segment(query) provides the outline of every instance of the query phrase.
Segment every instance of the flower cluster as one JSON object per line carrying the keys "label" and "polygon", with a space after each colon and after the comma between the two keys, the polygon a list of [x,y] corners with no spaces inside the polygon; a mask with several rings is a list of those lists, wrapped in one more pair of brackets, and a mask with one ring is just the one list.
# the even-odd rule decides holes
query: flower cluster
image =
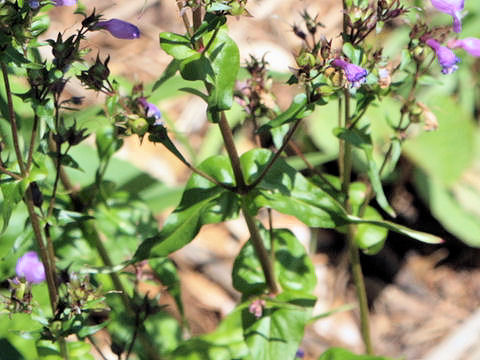
{"label": "flower cluster", "polygon": [[[473,56],[480,56],[480,39],[474,38],[466,38],[462,40],[453,40],[448,43],[448,47],[441,45],[435,38],[429,38],[424,42],[433,49],[439,63],[442,67],[442,74],[449,74],[457,70],[460,60],[451,49],[456,48],[462,48]],[[453,18],[453,31],[456,33],[461,33],[462,29],[462,24],[461,20],[464,7],[464,0],[431,0],[432,5],[439,11],[451,15]]]}

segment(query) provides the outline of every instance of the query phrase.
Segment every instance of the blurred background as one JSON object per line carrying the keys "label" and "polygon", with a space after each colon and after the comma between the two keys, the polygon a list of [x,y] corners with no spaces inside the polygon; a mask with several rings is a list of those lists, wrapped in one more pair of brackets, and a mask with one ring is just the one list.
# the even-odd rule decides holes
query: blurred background
{"label": "blurred background", "polygon": [[[411,127],[397,170],[385,180],[387,196],[399,215],[397,221],[410,227],[439,235],[447,241],[442,246],[428,246],[391,233],[384,249],[376,256],[362,256],[372,314],[371,323],[376,353],[413,360],[480,360],[480,316],[475,314],[480,302],[480,179],[480,93],[479,82],[480,60],[457,51],[462,60],[457,72],[448,76],[441,75],[438,64],[433,65],[432,76],[422,76],[418,98],[439,122],[438,130],[426,133],[421,125]],[[267,58],[272,74],[273,100],[284,110],[300,89],[282,84],[295,64],[293,54],[300,49],[301,41],[291,30],[293,24],[301,24],[301,11],[306,10],[324,24],[323,34],[338,47],[342,15],[341,0],[300,1],[296,0],[250,0],[247,7],[252,17],[229,20],[230,33],[239,46],[243,62],[251,55]],[[186,314],[194,335],[213,330],[221,318],[230,312],[239,298],[231,283],[232,261],[249,236],[242,219],[219,225],[205,226],[193,242],[171,256],[179,268]],[[164,31],[183,33],[184,29],[175,0],[105,0],[101,2],[85,0],[84,4],[90,11],[94,8],[106,18],[119,18],[133,23],[141,29],[141,38],[133,41],[117,40],[104,31],[90,35],[85,46],[91,48],[90,58],[111,56],[110,68],[127,95],[134,84],[143,83],[148,91],[171,60],[159,47],[158,34]],[[156,215],[159,226],[179,200],[181,186],[189,176],[189,170],[159,145],[155,146],[134,136],[127,139],[107,175],[119,182],[124,189],[136,191]],[[316,314],[356,301],[350,280],[344,240],[333,232],[308,228],[292,217],[274,213],[274,227],[289,227],[311,252],[318,278]],[[216,128],[207,122],[205,113],[206,105],[198,98],[178,91],[185,84],[180,78],[173,78],[154,91],[148,99],[161,109],[169,130],[174,136],[180,149],[195,164],[221,151],[221,137]],[[336,173],[337,142],[331,130],[335,125],[337,105],[333,103],[316,110],[305,122],[294,141],[313,164]],[[356,311],[345,311],[320,320],[309,326],[302,347],[308,359],[314,359],[330,346],[344,346],[356,351],[363,351]],[[401,104],[394,99],[379,103],[367,113],[378,148],[374,149],[379,157],[390,135],[385,130],[387,121],[397,119]],[[394,61],[408,42],[409,23],[395,23],[371,43]],[[66,85],[69,95],[86,97],[85,109],[75,115],[79,122],[93,131],[101,126],[103,120],[94,115],[105,98],[85,90],[73,80]],[[58,31],[73,32],[82,19],[70,6],[50,10],[52,26],[42,39],[55,38]],[[467,0],[462,37],[480,37],[480,1]],[[85,172],[72,171],[78,184],[89,183],[93,139],[73,150]],[[409,7],[420,6],[435,24],[450,24],[451,17],[434,11],[429,1],[404,1]],[[145,282],[142,287],[153,295],[161,293],[160,301],[168,306],[174,303],[165,290]],[[235,133],[241,153],[254,146],[240,129]],[[233,125],[242,122],[243,110],[235,105],[227,116]],[[109,353],[107,341],[103,352]],[[168,310],[178,316],[171,305]],[[118,255],[128,258],[127,251]]]}

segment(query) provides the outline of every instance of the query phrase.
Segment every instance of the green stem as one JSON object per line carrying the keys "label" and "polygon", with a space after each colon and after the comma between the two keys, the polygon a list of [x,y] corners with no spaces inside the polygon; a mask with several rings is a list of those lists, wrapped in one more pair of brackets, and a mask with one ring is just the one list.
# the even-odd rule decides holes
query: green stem
{"label": "green stem", "polygon": [[[41,259],[45,269],[46,278],[49,294],[51,307],[53,316],[55,315],[58,298],[58,292],[55,277],[55,259],[50,257],[47,249],[45,246],[38,216],[34,209],[33,196],[30,188],[28,188],[24,199],[28,210],[29,216],[37,245],[39,249]],[[23,177],[27,176],[27,170],[26,170],[19,144],[18,135],[18,130],[16,122],[16,117],[13,105],[12,94],[6,65],[2,61],[1,67],[7,99],[10,125],[12,133],[12,138],[18,163]]]}
{"label": "green stem", "polygon": [[16,180],[22,180],[22,177],[19,175],[8,170],[1,165],[0,166],[0,172],[5,174],[15,179]]}
{"label": "green stem", "polygon": [[39,220],[34,208],[33,199],[32,194],[30,189],[28,189],[25,196],[25,203],[26,203],[32,227],[38,248],[40,253],[40,257],[45,268],[45,272],[48,290],[49,291],[50,303],[52,311],[52,315],[55,316],[58,297],[57,288],[55,278],[55,264],[50,262],[48,251],[45,246]]}
{"label": "green stem", "polygon": [[250,238],[254,247],[257,256],[260,262],[263,272],[265,276],[266,282],[269,289],[272,294],[277,294],[279,290],[275,277],[274,273],[273,264],[269,255],[263,243],[262,239],[255,221],[254,217],[249,214],[248,210],[244,201],[242,201],[242,212],[246,221],[250,234]]}
{"label": "green stem", "polygon": [[60,348],[61,357],[65,360],[69,360],[68,350],[67,348],[67,344],[65,338],[61,337],[58,340]]}
{"label": "green stem", "polygon": [[[360,260],[358,247],[355,241],[356,225],[350,224],[347,228],[347,235],[349,258],[359,306],[362,338],[368,355],[373,355],[373,350],[370,333],[369,318],[369,312],[365,285]],[[345,199],[344,206],[348,213],[352,211],[348,196],[348,192],[351,180],[352,162],[352,147],[348,142],[344,142],[343,157],[338,160],[342,162],[343,172],[341,179],[342,182],[341,186]],[[351,125],[350,108],[350,94],[348,89],[344,90],[344,125],[347,129]]]}
{"label": "green stem", "polygon": [[[369,323],[369,313],[365,285],[360,260],[359,251],[355,241],[356,225],[350,224],[347,228],[347,237],[349,253],[349,257],[352,273],[357,295],[360,311],[361,332],[366,351],[368,355],[373,355],[373,347],[371,341]],[[343,172],[341,177],[342,183],[342,191],[345,197],[345,201],[344,206],[348,213],[351,213],[351,208],[348,196],[348,192],[351,179],[352,161],[352,149],[350,144],[344,142],[343,154],[343,158],[339,158],[339,162],[343,162],[342,166]],[[348,89],[345,89],[344,94],[344,124],[345,128],[351,127],[350,106],[350,94]],[[343,39],[351,40],[347,38],[348,22],[348,8],[346,0],[342,0],[343,8]]]}
{"label": "green stem", "polygon": [[193,21],[193,26],[195,32],[201,25],[202,23],[202,8],[199,4],[193,11],[192,17]]}
{"label": "green stem", "polygon": [[361,334],[368,355],[373,355],[374,353],[370,335],[369,314],[367,298],[365,285],[361,266],[359,252],[355,239],[356,225],[349,224],[347,230],[349,257],[354,282],[360,311]]}
{"label": "green stem", "polygon": [[1,62],[1,67],[7,99],[9,114],[10,125],[12,133],[12,137],[14,148],[21,173],[23,177],[26,175],[26,170],[24,164],[22,155],[19,144],[18,137],[18,130],[16,122],[16,117],[13,105],[12,94],[9,81],[7,68],[5,63]]}
{"label": "green stem", "polygon": [[249,190],[255,188],[262,180],[280,156],[288,144],[299,125],[300,125],[301,119],[298,119],[290,129],[286,136],[282,145],[274,155],[273,157],[267,165],[262,171],[261,173],[248,187]]}
{"label": "green stem", "polygon": [[188,36],[192,36],[193,35],[193,31],[191,27],[190,22],[188,18],[187,14],[184,7],[183,6],[183,1],[179,0],[177,0],[177,5],[179,9],[182,14],[182,19],[187,32],[190,35]]}
{"label": "green stem", "polygon": [[27,162],[26,167],[28,170],[26,171],[29,171],[33,160],[33,156],[36,138],[38,132],[39,120],[37,114],[34,114],[34,121],[32,130],[30,143],[29,150],[27,158]]}
{"label": "green stem", "polygon": [[[274,273],[273,263],[264,245],[256,223],[254,217],[249,214],[247,207],[245,203],[245,197],[242,200],[242,212],[246,221],[250,234],[251,240],[265,276],[266,281],[271,293],[275,294],[279,292]],[[237,150],[233,139],[233,135],[224,113],[222,111],[219,121],[219,125],[224,141],[225,146],[231,162],[237,185],[237,192],[240,194],[248,194],[248,189],[245,183]]]}
{"label": "green stem", "polygon": [[209,40],[207,44],[204,48],[202,52],[202,53],[206,53],[209,50],[218,34],[220,27],[216,27],[218,28],[215,28],[214,32]]}
{"label": "green stem", "polygon": [[226,150],[230,159],[235,178],[236,179],[237,191],[241,194],[247,194],[247,186],[246,186],[241,168],[240,160],[234,141],[232,132],[227,120],[224,112],[221,112],[220,117],[218,122],[219,126],[224,142]]}

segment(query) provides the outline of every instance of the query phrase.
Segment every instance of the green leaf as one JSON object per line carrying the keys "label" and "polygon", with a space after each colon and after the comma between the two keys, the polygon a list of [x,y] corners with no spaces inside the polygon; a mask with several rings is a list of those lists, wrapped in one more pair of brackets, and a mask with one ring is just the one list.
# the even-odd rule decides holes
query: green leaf
{"label": "green leaf", "polygon": [[[428,106],[433,109],[437,118],[439,125],[438,131],[432,132],[425,132],[414,138],[405,141],[404,146],[405,154],[418,166],[429,175],[440,181],[447,186],[454,184],[462,175],[465,170],[471,165],[475,155],[475,127],[474,122],[470,114],[464,112],[457,103],[449,97],[445,96],[437,96],[429,99]],[[436,111],[436,109],[441,109],[441,111]]]}
{"label": "green leaf", "polygon": [[[288,229],[275,229],[272,231],[274,240],[275,258],[274,266],[275,276],[284,292],[310,294],[313,290],[316,284],[316,278],[313,265],[303,246]],[[233,283],[233,287],[245,295],[263,294],[267,288],[264,275],[261,269],[261,266],[250,239],[242,248],[234,263],[232,275]],[[265,247],[269,252],[271,247],[270,232],[261,226],[260,233]]]}
{"label": "green leaf", "polygon": [[294,120],[302,118],[307,115],[304,113],[307,109],[307,98],[304,93],[300,93],[294,97],[292,103],[288,109],[266,124],[260,127],[259,132],[265,131],[270,129],[279,127],[283,125],[294,121]]}
{"label": "green leaf", "polygon": [[54,343],[48,340],[41,340],[37,342],[36,346],[39,358],[41,359],[56,360],[61,360],[62,358],[60,354],[59,348],[57,343]]}
{"label": "green leaf", "polygon": [[15,346],[11,344],[9,340],[5,338],[0,338],[0,347],[2,350],[2,356],[4,356],[6,360],[7,359],[25,360],[25,359],[21,353],[19,352]]}
{"label": "green leaf", "polygon": [[[315,302],[315,297],[305,297],[299,298],[287,293],[282,293],[275,299],[275,302],[267,300],[267,304],[263,311],[262,316],[258,319],[246,309],[243,310],[243,319],[244,337],[251,354],[247,359],[250,360],[265,360],[294,359],[304,333],[304,329],[311,316],[311,311]],[[284,303],[284,305],[278,303]]]}
{"label": "green leaf", "polygon": [[[357,227],[354,239],[359,248],[363,250],[363,252],[369,255],[373,255],[378,253],[382,249],[384,244],[387,237],[388,231],[386,228],[368,224],[359,224]],[[371,220],[383,220],[380,214],[372,207],[368,206],[365,211],[363,218]]]}
{"label": "green leaf", "polygon": [[182,60],[179,65],[180,73],[185,80],[192,81],[201,80],[203,81],[207,79],[207,75],[213,78],[214,74],[214,71],[210,62],[203,54],[195,52],[195,54],[187,58]]}
{"label": "green leaf", "polygon": [[91,349],[91,345],[90,344],[86,342],[75,341],[73,342],[67,342],[67,351],[70,359],[74,360],[72,359],[85,360],[94,360],[93,356],[90,353]]}
{"label": "green leaf", "polygon": [[358,355],[354,354],[347,350],[342,348],[330,348],[319,357],[318,360],[394,360],[386,357],[377,356],[365,355]]}
{"label": "green leaf", "polygon": [[108,322],[107,321],[97,325],[93,325],[89,326],[83,325],[80,329],[80,330],[75,334],[81,338],[84,338],[90,335],[92,335],[106,327],[108,324]]}
{"label": "green leaf", "polygon": [[363,54],[363,50],[359,48],[355,47],[355,46],[348,42],[345,42],[343,46],[342,50],[345,56],[350,59],[351,62],[358,65],[361,65]]}
{"label": "green leaf", "polygon": [[[333,228],[347,223],[346,213],[342,206],[331,196],[325,191],[313,183],[309,181],[282,159],[278,159],[252,193],[251,211],[255,213],[259,207],[269,207],[286,214],[293,215],[308,226],[328,228]],[[254,149],[242,155],[241,160],[241,165],[247,184],[251,184],[261,173],[273,157],[273,153],[265,149]]]}
{"label": "green leaf", "polygon": [[[192,37],[192,41],[196,42],[206,33],[213,31],[218,27],[219,27],[226,23],[226,16],[214,14],[210,13],[206,13],[203,22],[198,28],[195,33]],[[227,8],[223,9],[214,10],[216,11],[225,10],[231,9],[231,7],[227,5],[223,5]],[[211,12],[211,7],[210,10]]]}
{"label": "green leaf", "polygon": [[[422,170],[417,170],[414,175],[414,184],[421,198],[428,206],[434,217],[451,233],[470,246],[476,247],[480,247],[480,216],[476,210],[480,195],[475,188],[470,182],[464,183],[461,181],[451,188],[447,187],[440,181],[427,175]],[[463,196],[467,199],[461,204],[462,192],[466,192]]]}
{"label": "green leaf", "polygon": [[[369,255],[373,255],[377,253],[382,249],[388,234],[388,229],[370,224],[361,224],[357,225],[354,239],[358,247],[363,250],[363,252]],[[357,216],[358,216],[362,205],[365,200],[366,192],[366,184],[359,182],[354,182],[350,184],[349,191],[349,200],[352,207],[352,213]],[[383,220],[382,216],[378,212],[378,211],[370,206],[366,206],[362,219],[379,220]]]}
{"label": "green leaf", "polygon": [[33,18],[31,25],[31,29],[30,29],[33,36],[36,37],[46,31],[50,25],[50,18],[48,15],[44,14],[42,15],[38,15]]}
{"label": "green leaf", "polygon": [[183,60],[193,56],[200,54],[192,48],[192,44],[188,38],[182,35],[168,32],[164,32],[159,34],[161,48],[168,54],[178,60]]}
{"label": "green leaf", "polygon": [[[210,94],[208,103],[210,111],[215,112],[231,109],[233,102],[233,91],[240,66],[240,59],[239,50],[235,41],[228,36],[227,26],[223,26],[218,32],[212,44],[207,52],[214,73],[213,80],[213,88]],[[209,36],[205,36],[204,41],[206,45],[213,34],[212,32]]]}
{"label": "green leaf", "polygon": [[378,220],[362,219],[352,215],[348,215],[348,219],[351,223],[358,224],[370,224],[380,226],[385,228],[407,236],[422,242],[432,244],[439,244],[445,241],[441,238],[434,235],[419,231],[413,230],[409,228],[389,221],[383,220]]}
{"label": "green leaf", "polygon": [[[179,249],[193,240],[202,226],[206,224],[221,222],[238,216],[239,207],[237,195],[213,183],[199,175],[193,173],[186,186],[180,204],[168,217],[160,233],[156,236],[145,240],[138,249],[134,257],[135,261],[165,256]],[[198,168],[222,183],[234,186],[234,178],[229,159],[224,156],[214,156],[204,161]]]}
{"label": "green leaf", "polygon": [[[150,342],[154,344],[156,348],[161,355],[165,355],[172,352],[179,344],[182,338],[182,329],[175,318],[163,311],[161,311],[153,315],[149,315],[144,324]],[[144,356],[143,359],[148,359],[148,356]]]}
{"label": "green leaf", "polygon": [[181,88],[178,90],[182,91],[195,95],[201,98],[206,102],[208,102],[208,95],[204,94],[204,93],[197,89],[188,87],[183,87],[185,88]]}
{"label": "green leaf", "polygon": [[23,55],[23,54],[16,50],[13,46],[9,44],[6,49],[2,50],[0,53],[0,61],[1,61],[7,64],[11,62],[19,66],[22,66],[23,64],[27,64],[30,62]]}
{"label": "green leaf", "polygon": [[2,214],[2,218],[3,222],[0,232],[0,234],[3,234],[7,228],[13,211],[22,199],[27,187],[28,182],[27,179],[17,181],[19,180],[4,183],[0,183],[0,190],[4,200],[0,204],[0,210]]}
{"label": "green leaf", "polygon": [[363,150],[368,163],[368,174],[372,187],[376,194],[376,199],[381,208],[389,214],[390,216],[395,217],[396,215],[393,209],[389,204],[383,190],[379,173],[373,155],[373,145],[369,134],[367,134],[367,127],[361,129],[355,128],[350,129],[342,128],[338,128],[334,129],[334,134],[339,138],[346,141],[354,146]]}
{"label": "green leaf", "polygon": [[155,91],[157,89],[168,80],[175,76],[175,75],[179,69],[179,62],[177,59],[173,59],[168,65],[164,71],[161,76],[154,84],[151,91]]}

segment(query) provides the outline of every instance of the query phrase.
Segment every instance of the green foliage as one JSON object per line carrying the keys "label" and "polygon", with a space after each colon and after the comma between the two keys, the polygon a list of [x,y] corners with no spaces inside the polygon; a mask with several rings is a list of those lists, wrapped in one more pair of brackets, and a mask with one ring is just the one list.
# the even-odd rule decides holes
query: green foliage
{"label": "green foliage", "polygon": [[[269,170],[266,175],[250,195],[252,201],[249,205],[253,214],[261,207],[269,207],[283,213],[295,216],[307,225],[317,227],[335,227],[346,223],[345,211],[339,203],[325,191],[311,182],[290,166],[282,159],[278,159]],[[241,158],[241,165],[247,184],[253,183],[273,158],[273,153],[265,149],[255,149],[244,154]]]}
{"label": "green foliage", "polygon": [[[180,203],[172,214],[168,217],[159,234],[144,241],[136,252],[134,257],[135,261],[157,257],[163,257],[191,242],[200,229],[202,225],[221,222],[238,216],[239,205],[237,196],[224,188],[211,182],[198,174],[193,174],[187,183]],[[221,183],[228,185],[234,185],[234,178],[228,158],[221,156],[215,156],[204,161],[198,168]]]}
{"label": "green foliage", "polygon": [[376,194],[376,198],[378,203],[390,216],[394,217],[396,216],[394,211],[388,203],[381,184],[380,175],[373,157],[373,147],[371,139],[366,128],[359,129],[359,128],[348,129],[342,128],[336,128],[333,133],[341,139],[363,150],[368,164],[368,170],[367,172],[372,186]]}
{"label": "green foliage", "polygon": [[[261,226],[260,233],[264,241],[264,245],[268,252],[272,252],[271,246],[273,245],[274,271],[282,290],[288,293],[303,294],[311,294],[316,284],[316,280],[313,265],[304,248],[290,231],[286,229],[275,229],[270,232]],[[234,263],[232,275],[233,286],[245,296],[260,295],[266,292],[268,288],[258,259],[255,255],[255,251],[250,239],[242,248]],[[271,234],[273,238],[273,243],[270,237]]]}
{"label": "green foliage", "polygon": [[[318,34],[322,19],[303,12],[304,26],[292,29],[303,42],[290,77],[269,72],[267,61],[252,58],[240,73],[240,50],[227,31],[227,16],[249,15],[245,1],[185,3],[181,9],[187,34],[160,33],[160,48],[173,59],[154,84],[144,86],[110,76],[109,57],[100,56],[88,67],[84,42],[90,31],[97,31],[100,14],[88,14],[82,4],[76,11],[84,17],[73,35],[40,42],[37,37],[49,29],[49,4],[41,1],[37,10],[30,1],[2,1],[0,11],[0,59],[3,84],[0,89],[0,253],[4,254],[0,266],[2,279],[0,337],[2,356],[18,359],[93,359],[91,343],[85,339],[103,330],[110,335],[112,351],[120,358],[157,359],[271,360],[296,358],[306,325],[337,310],[312,317],[316,279],[314,266],[304,247],[289,229],[266,228],[256,217],[268,208],[297,218],[309,227],[328,228],[348,235],[355,286],[361,286],[357,248],[369,255],[380,252],[391,230],[426,243],[439,244],[443,239],[383,219],[384,212],[395,217],[381,181],[396,183],[404,165],[401,152],[414,168],[412,181],[423,200],[445,228],[471,246],[479,246],[480,189],[475,184],[480,138],[472,115],[478,111],[472,74],[464,65],[457,75],[438,78],[431,66],[434,53],[424,42],[424,31],[395,30],[381,53],[373,42],[374,35],[392,28],[385,24],[403,15],[409,18],[401,23],[429,25],[416,7],[405,14],[401,1],[379,2],[375,12],[366,0],[345,0],[342,49],[332,48],[332,42]],[[251,236],[233,262],[232,283],[243,299],[213,332],[188,338],[188,320],[182,299],[181,276],[169,255],[193,241],[203,226],[238,218],[241,210]],[[184,188],[172,188],[115,156],[122,147],[124,137],[134,134],[142,141],[159,144],[193,172]],[[203,99],[207,106],[208,127],[204,142],[197,148],[177,129],[167,111],[161,115],[154,104],[185,92]],[[44,283],[32,285],[24,279],[12,282],[18,257],[31,249],[40,253],[47,275]],[[65,83],[75,76],[86,87],[106,94],[105,106],[80,107],[82,99],[64,94]],[[140,291],[143,280],[165,289],[174,301],[180,315],[175,318],[156,296]],[[284,111],[276,101],[271,81],[296,84],[298,93]],[[356,355],[345,349],[331,347],[318,360],[389,360],[379,356]],[[469,2],[469,15],[464,20],[465,35],[480,36],[473,16],[480,7]],[[249,144],[262,144],[238,157],[235,139],[246,135]],[[318,165],[338,159],[339,176],[330,175]],[[160,229],[153,215],[176,205]],[[368,319],[368,310],[358,289],[362,329]],[[45,59],[39,47],[49,46],[54,59]],[[436,128],[433,111],[438,117],[439,131],[426,133],[421,127]],[[94,147],[81,144],[90,134],[95,136]],[[369,205],[375,195],[379,209]],[[73,333],[75,340],[63,341]],[[339,66],[338,57],[348,66]]]}
{"label": "green foliage", "polygon": [[281,358],[294,359],[304,332],[304,328],[311,316],[311,311],[315,302],[315,298],[311,296],[300,296],[288,293],[283,293],[276,297],[275,301],[267,302],[263,315],[258,319],[244,308],[242,314],[242,318],[245,340],[250,350],[250,356],[245,359],[250,360],[272,360]]}
{"label": "green foliage", "polygon": [[[226,27],[221,27],[207,52],[210,60],[214,76],[211,82],[213,89],[210,93],[208,100],[209,111],[216,112],[231,109],[233,102],[233,91],[240,65],[240,59],[239,50],[235,42],[228,36],[228,32]],[[205,43],[212,41],[211,36],[214,36],[215,33],[204,38]]]}
{"label": "green foliage", "polygon": [[330,348],[317,359],[320,360],[392,360],[394,359],[379,356],[359,355],[354,354],[347,350],[342,348]]}

